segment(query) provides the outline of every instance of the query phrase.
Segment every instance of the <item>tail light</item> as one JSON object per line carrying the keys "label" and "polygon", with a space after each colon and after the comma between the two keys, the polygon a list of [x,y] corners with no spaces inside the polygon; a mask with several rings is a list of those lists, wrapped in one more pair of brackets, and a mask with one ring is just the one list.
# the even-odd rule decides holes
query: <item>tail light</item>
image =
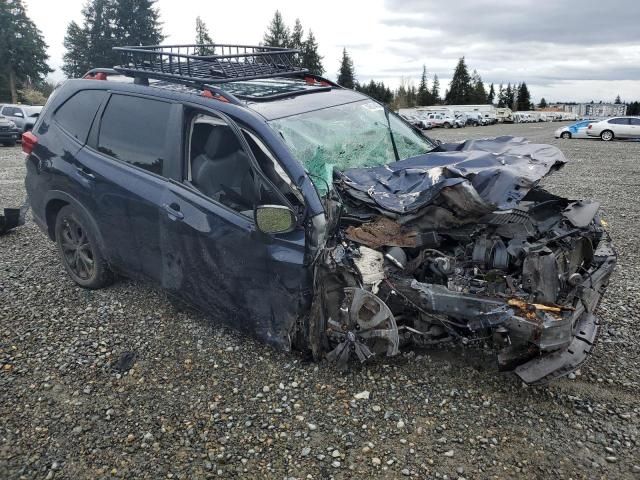
{"label": "tail light", "polygon": [[37,145],[38,139],[31,131],[29,131],[22,134],[22,151],[27,155],[31,154],[36,145]]}
{"label": "tail light", "polygon": [[587,129],[591,129],[592,128],[592,124],[589,124],[587,128]]}

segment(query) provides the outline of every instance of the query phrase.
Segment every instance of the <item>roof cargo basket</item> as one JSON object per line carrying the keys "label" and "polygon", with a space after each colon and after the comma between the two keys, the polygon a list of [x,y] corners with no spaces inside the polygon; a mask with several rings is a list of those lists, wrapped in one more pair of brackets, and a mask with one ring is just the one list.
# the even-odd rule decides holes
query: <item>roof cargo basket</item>
{"label": "roof cargo basket", "polygon": [[179,83],[202,85],[226,83],[237,81],[290,76],[301,76],[309,71],[299,66],[298,58],[299,50],[275,47],[220,44],[189,44],[189,45],[113,47],[120,55],[120,65],[113,68],[119,73],[139,79],[156,79]]}

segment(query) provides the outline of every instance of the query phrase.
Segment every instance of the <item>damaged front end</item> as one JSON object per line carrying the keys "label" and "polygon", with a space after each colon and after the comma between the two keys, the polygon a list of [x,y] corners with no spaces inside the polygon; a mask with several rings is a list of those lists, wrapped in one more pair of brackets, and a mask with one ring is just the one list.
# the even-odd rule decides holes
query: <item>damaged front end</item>
{"label": "damaged front end", "polygon": [[499,351],[498,359],[501,369],[512,370],[527,384],[543,383],[575,370],[586,360],[596,340],[599,324],[595,311],[616,263],[616,256],[599,215],[597,202],[573,201],[549,193],[538,186],[540,178],[567,163],[560,151],[553,146],[532,144],[522,138],[504,137],[444,145],[437,151],[381,167],[349,169],[336,174],[334,185],[340,208],[332,219],[333,233],[316,262],[316,299],[311,317],[310,336],[313,353],[345,365],[351,356],[363,361],[376,354],[394,355],[405,345],[424,346],[450,342],[491,342]]}

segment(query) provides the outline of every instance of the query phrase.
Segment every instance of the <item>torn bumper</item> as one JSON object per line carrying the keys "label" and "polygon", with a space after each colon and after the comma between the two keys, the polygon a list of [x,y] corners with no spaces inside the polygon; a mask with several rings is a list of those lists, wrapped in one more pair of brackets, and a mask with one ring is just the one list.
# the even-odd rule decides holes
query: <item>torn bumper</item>
{"label": "torn bumper", "polygon": [[442,285],[421,283],[414,279],[394,278],[391,283],[394,290],[422,311],[432,314],[446,315],[452,322],[448,325],[460,331],[468,330],[471,335],[487,330],[503,338],[507,346],[499,356],[499,364],[504,369],[511,369],[517,365],[514,371],[527,384],[541,384],[572,372],[585,362],[592,351],[598,334],[599,321],[594,313],[616,264],[616,257],[609,242],[602,242],[595,254],[597,264],[582,283],[576,287],[576,296],[570,306],[556,306],[528,303],[519,298],[484,297],[450,290]]}

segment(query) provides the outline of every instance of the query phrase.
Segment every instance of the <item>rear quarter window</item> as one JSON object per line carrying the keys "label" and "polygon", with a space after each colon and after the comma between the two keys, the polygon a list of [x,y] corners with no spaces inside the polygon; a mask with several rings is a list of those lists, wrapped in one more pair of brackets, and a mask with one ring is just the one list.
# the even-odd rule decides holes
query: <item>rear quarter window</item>
{"label": "rear quarter window", "polygon": [[54,115],[54,120],[62,129],[81,143],[85,143],[94,118],[99,107],[106,96],[106,92],[102,90],[84,90],[78,92],[72,96],[57,109]]}

